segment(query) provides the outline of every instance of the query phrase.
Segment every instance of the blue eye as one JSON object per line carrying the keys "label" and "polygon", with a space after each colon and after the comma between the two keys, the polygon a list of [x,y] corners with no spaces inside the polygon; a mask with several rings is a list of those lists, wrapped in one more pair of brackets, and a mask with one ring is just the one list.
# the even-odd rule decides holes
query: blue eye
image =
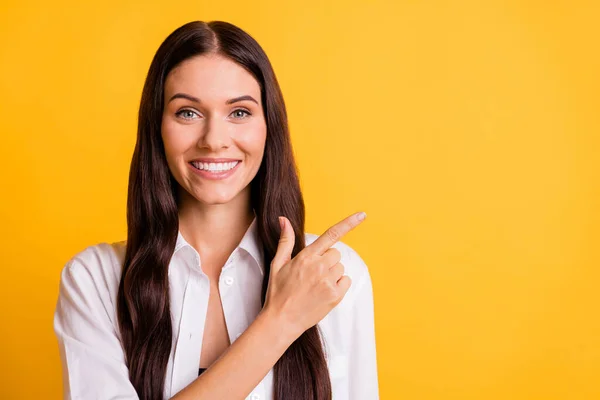
{"label": "blue eye", "polygon": [[[188,109],[183,109],[179,111],[174,114],[179,117],[182,113],[186,112],[191,113],[196,113],[192,110]],[[183,119],[184,119],[188,120],[192,118],[188,118],[184,117]]]}
{"label": "blue eye", "polygon": [[249,116],[252,115],[250,112],[244,109],[240,109],[242,108],[234,110],[234,113],[238,111],[241,111],[245,113]]}
{"label": "blue eye", "polygon": [[[179,117],[184,113],[198,114],[196,112],[190,109],[183,109],[179,111],[174,114]],[[248,115],[246,116],[251,116],[252,114],[248,111],[244,109],[240,108],[235,110],[231,113],[240,112],[240,111],[246,114]],[[180,117],[186,120],[190,120],[194,118],[182,117]]]}

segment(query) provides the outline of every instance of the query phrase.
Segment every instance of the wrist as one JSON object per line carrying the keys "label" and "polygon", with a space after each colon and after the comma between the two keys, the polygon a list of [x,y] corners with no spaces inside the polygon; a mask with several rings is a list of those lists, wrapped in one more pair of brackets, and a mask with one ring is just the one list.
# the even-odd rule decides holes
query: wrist
{"label": "wrist", "polygon": [[286,318],[284,314],[269,307],[266,307],[261,310],[257,318],[259,320],[268,327],[269,332],[272,332],[274,341],[286,345],[286,348],[294,342],[304,331]]}

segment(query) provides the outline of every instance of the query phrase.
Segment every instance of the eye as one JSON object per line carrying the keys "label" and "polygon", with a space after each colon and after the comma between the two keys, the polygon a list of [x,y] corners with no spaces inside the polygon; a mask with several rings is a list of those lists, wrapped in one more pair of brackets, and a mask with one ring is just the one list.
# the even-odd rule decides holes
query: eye
{"label": "eye", "polygon": [[[181,115],[184,113],[187,113],[197,114],[196,112],[190,109],[183,109],[179,111],[174,114],[179,117]],[[193,119],[191,118],[183,117],[183,119],[188,120]],[[186,114],[188,115],[190,114]]]}
{"label": "eye", "polygon": [[233,113],[237,112],[241,112],[240,111],[247,114],[248,116],[253,115],[250,112],[245,109],[240,108],[235,110],[234,109]]}
{"label": "eye", "polygon": [[[194,118],[186,117],[192,114],[197,114],[196,112],[190,109],[183,109],[175,113],[175,115],[182,118],[186,120],[190,120]],[[242,116],[244,113],[248,116],[252,115],[249,111],[245,109],[240,108],[233,111],[232,114],[238,112],[242,112]],[[185,112],[187,116],[182,116]],[[242,118],[237,118],[240,119],[244,119]]]}

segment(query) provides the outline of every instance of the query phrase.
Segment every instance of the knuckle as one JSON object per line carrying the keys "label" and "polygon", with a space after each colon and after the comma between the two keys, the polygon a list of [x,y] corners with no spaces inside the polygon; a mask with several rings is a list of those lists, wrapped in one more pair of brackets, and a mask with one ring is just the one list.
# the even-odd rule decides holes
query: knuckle
{"label": "knuckle", "polygon": [[306,266],[306,265],[310,264],[310,260],[311,260],[306,253],[299,253],[297,256],[298,264],[302,266]]}
{"label": "knuckle", "polygon": [[336,248],[332,248],[334,247],[330,248],[331,252],[335,255],[334,259],[338,261],[341,259],[341,252]]}
{"label": "knuckle", "polygon": [[311,281],[318,284],[323,278],[324,273],[324,269],[321,262],[318,262],[313,264],[312,263],[310,267],[304,269],[310,278]]}
{"label": "knuckle", "polygon": [[328,259],[323,257],[320,261],[319,264],[319,270],[321,274],[326,274],[335,264],[335,262],[330,262],[332,261]]}
{"label": "knuckle", "polygon": [[330,227],[326,232],[327,237],[332,241],[336,242],[338,241],[340,237],[340,233],[338,228],[336,227]]}
{"label": "knuckle", "polygon": [[328,279],[324,279],[323,282],[322,280],[325,293],[327,297],[328,298],[333,300],[337,299],[338,295],[338,291],[337,286],[335,283]]}
{"label": "knuckle", "polygon": [[352,283],[352,278],[351,278],[348,276],[346,276],[346,291],[351,287]]}

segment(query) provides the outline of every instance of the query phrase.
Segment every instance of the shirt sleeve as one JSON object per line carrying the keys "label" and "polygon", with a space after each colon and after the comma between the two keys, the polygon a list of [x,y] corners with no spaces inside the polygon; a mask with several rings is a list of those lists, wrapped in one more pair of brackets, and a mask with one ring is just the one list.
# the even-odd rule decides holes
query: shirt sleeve
{"label": "shirt sleeve", "polygon": [[54,316],[53,326],[58,341],[63,377],[63,396],[64,400],[77,399],[117,399],[121,400],[138,399],[137,393],[130,381],[123,350],[118,336],[111,319],[112,314],[114,320],[114,307],[106,281],[100,272],[100,268],[93,269],[99,257],[79,258],[75,257],[66,264],[61,273],[58,298]]}
{"label": "shirt sleeve", "polygon": [[351,331],[349,359],[349,400],[375,400],[379,399],[378,379],[374,316],[374,304],[372,282],[368,268],[358,253],[352,251],[353,258],[359,265],[363,273],[358,280],[352,308],[351,323]]}

